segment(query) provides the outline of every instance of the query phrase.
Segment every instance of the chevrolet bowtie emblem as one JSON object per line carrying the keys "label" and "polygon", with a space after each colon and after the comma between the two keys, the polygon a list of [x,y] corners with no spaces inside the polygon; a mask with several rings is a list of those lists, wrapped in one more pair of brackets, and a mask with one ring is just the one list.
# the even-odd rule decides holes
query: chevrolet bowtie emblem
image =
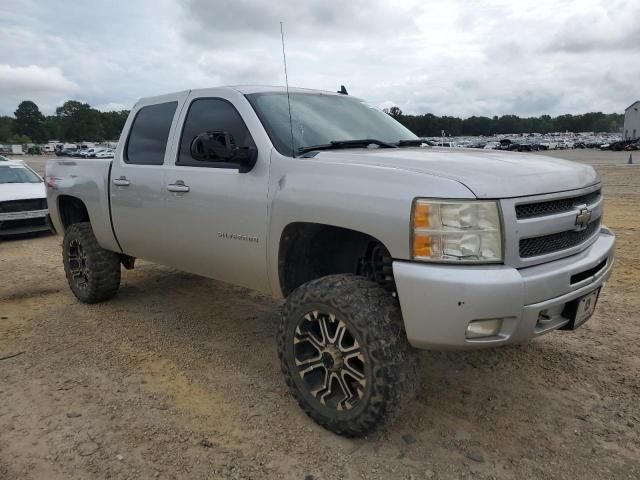
{"label": "chevrolet bowtie emblem", "polygon": [[578,230],[582,230],[588,227],[592,212],[588,208],[584,208],[580,210],[580,213],[576,217],[575,224],[578,228]]}

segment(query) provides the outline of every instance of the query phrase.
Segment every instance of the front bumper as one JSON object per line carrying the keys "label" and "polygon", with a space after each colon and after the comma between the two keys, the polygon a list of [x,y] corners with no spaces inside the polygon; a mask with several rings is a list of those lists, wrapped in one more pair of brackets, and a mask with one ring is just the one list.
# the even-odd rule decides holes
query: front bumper
{"label": "front bumper", "polygon": [[51,231],[51,226],[47,209],[39,210],[16,212],[0,213],[0,235],[15,235],[34,232]]}
{"label": "front bumper", "polygon": [[[615,237],[608,229],[603,228],[597,240],[584,251],[556,261],[520,269],[502,265],[442,265],[394,260],[393,269],[408,340],[415,348],[452,349],[469,349],[523,342],[566,325],[571,319],[561,316],[566,304],[602,286],[610,276],[613,265]],[[503,319],[498,335],[473,339],[465,338],[469,322],[483,319]]]}

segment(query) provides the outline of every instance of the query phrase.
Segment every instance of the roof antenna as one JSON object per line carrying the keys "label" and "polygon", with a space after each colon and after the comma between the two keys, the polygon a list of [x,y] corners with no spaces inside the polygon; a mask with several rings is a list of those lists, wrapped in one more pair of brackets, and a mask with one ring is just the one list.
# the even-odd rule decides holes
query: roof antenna
{"label": "roof antenna", "polygon": [[339,89],[337,92],[337,93],[345,95],[348,95],[348,93],[344,85],[341,85],[340,91]]}
{"label": "roof antenna", "polygon": [[290,100],[288,78],[286,61],[285,46],[283,28],[283,22],[280,22],[281,32],[282,47],[283,59],[285,75],[286,89],[288,106],[290,126],[291,143],[292,155],[295,159],[296,156],[294,146],[293,127],[292,122],[291,105]]}

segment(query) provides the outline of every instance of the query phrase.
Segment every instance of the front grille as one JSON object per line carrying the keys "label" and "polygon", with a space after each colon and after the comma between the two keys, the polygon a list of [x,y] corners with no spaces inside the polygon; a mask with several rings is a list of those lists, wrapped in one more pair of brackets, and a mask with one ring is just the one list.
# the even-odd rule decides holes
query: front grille
{"label": "front grille", "polygon": [[43,199],[35,199],[15,200],[0,202],[0,213],[9,213],[18,212],[39,210],[43,210],[47,209],[47,203],[46,199],[42,198]]}
{"label": "front grille", "polygon": [[577,205],[590,205],[596,202],[599,198],[601,194],[601,189],[593,192],[580,196],[535,203],[524,204],[516,206],[516,215],[518,219],[522,219],[548,215],[570,211]]}
{"label": "front grille", "polygon": [[12,220],[0,221],[0,231],[4,230],[19,229],[23,228],[40,227],[46,225],[46,217],[36,217],[38,218],[20,219]]}
{"label": "front grille", "polygon": [[519,243],[519,253],[521,258],[533,257],[556,252],[574,247],[584,242],[597,232],[600,226],[600,219],[598,218],[589,224],[586,229],[579,231],[572,230],[543,236],[521,239]]}

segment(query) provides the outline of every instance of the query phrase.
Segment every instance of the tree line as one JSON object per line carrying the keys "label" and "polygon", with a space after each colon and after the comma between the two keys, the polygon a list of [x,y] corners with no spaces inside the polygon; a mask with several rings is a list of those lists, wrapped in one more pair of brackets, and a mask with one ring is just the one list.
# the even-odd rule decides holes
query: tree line
{"label": "tree line", "polygon": [[[20,103],[13,117],[0,115],[0,143],[22,144],[27,143],[44,143],[48,140],[55,139],[65,142],[117,140],[129,113],[127,110],[103,112],[93,108],[88,104],[70,99],[56,109],[55,115],[44,116],[34,102],[26,100]],[[518,134],[522,133],[581,132],[589,131],[602,132],[618,132],[622,127],[624,118],[622,114],[606,114],[599,112],[592,112],[579,115],[566,114],[555,117],[544,115],[537,117],[519,117],[515,115],[493,116],[495,117],[473,116],[465,119],[451,116],[437,116],[430,113],[419,115],[404,114],[398,106],[383,110],[419,136],[424,137],[440,136],[442,131],[451,136],[470,135]]]}
{"label": "tree line", "polygon": [[475,136],[480,135],[489,136],[499,134],[543,133],[562,132],[619,132],[622,128],[625,116],[621,114],[605,114],[601,112],[593,112],[577,115],[566,114],[555,117],[544,115],[537,117],[528,117],[522,118],[515,115],[509,115],[488,117],[484,116],[474,116],[463,119],[457,117],[447,116],[440,117],[430,113],[419,115],[405,115],[399,107],[395,106],[384,111],[420,137],[433,137],[440,136],[443,129],[446,135],[459,136]]}
{"label": "tree line", "polygon": [[123,127],[129,112],[128,110],[103,112],[93,108],[88,104],[73,100],[68,100],[62,105],[56,108],[55,115],[44,116],[34,101],[26,100],[21,102],[14,113],[14,117],[6,116],[0,116],[0,143],[20,144],[31,143],[45,143],[49,140],[56,139],[65,142],[117,140]]}

